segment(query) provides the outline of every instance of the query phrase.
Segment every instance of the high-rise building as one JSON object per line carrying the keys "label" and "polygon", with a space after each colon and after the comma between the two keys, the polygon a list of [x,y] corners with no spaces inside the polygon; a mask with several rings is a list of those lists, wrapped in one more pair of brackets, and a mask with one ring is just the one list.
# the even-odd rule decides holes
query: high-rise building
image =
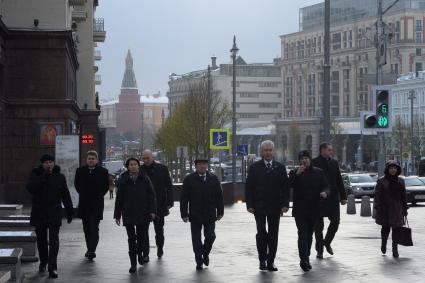
{"label": "high-rise building", "polygon": [[[369,110],[371,106],[370,88],[376,83],[376,49],[374,44],[375,28],[375,23],[377,19],[377,1],[363,0],[332,0],[331,5],[331,22],[330,51],[331,79],[330,94],[331,116],[333,120],[350,118],[358,120],[360,111]],[[291,140],[290,126],[295,122],[300,131],[302,146],[309,147],[316,153],[320,139],[321,119],[322,115],[324,43],[324,2],[300,9],[300,31],[281,36],[283,95],[282,99],[283,107],[283,119],[277,123],[278,134],[282,140]],[[384,75],[384,84],[394,83],[399,73],[423,71],[425,59],[423,55],[425,31],[424,27],[425,17],[425,0],[401,0],[385,14],[384,20],[387,25],[386,31],[393,36],[387,46],[386,64],[383,69]],[[384,0],[384,9],[395,1],[389,0]],[[288,145],[282,144],[286,151]],[[355,128],[360,134],[359,127]]]}

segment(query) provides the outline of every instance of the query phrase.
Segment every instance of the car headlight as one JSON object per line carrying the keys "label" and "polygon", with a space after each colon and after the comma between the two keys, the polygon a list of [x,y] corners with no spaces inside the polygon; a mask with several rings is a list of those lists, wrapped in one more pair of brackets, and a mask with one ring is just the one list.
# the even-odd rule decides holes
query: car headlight
{"label": "car headlight", "polygon": [[362,188],[360,187],[355,187],[355,190],[358,191],[362,190]]}

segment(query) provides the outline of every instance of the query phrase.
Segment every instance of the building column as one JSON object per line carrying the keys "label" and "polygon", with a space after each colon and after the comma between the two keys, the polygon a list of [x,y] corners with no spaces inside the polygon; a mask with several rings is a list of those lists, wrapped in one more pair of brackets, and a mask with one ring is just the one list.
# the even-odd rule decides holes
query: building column
{"label": "building column", "polygon": [[317,126],[316,130],[312,131],[311,135],[312,137],[312,154],[313,158],[317,157],[319,154],[319,146],[320,140],[318,127]]}

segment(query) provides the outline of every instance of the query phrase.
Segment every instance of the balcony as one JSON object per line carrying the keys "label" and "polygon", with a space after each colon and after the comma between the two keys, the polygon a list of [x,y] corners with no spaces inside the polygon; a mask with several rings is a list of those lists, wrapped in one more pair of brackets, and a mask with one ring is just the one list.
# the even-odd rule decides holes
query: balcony
{"label": "balcony", "polygon": [[74,6],[84,6],[86,1],[87,0],[69,0],[69,5]]}
{"label": "balcony", "polygon": [[77,22],[85,21],[87,18],[87,13],[84,7],[75,6],[72,12],[72,19]]}
{"label": "balcony", "polygon": [[95,85],[100,85],[101,83],[101,76],[99,75],[95,75]]}
{"label": "balcony", "polygon": [[104,19],[102,18],[96,18],[94,19],[93,28],[93,40],[96,42],[104,42],[106,37],[106,32],[104,29]]}
{"label": "balcony", "polygon": [[99,50],[95,50],[94,53],[94,60],[98,61],[102,60],[102,58],[101,51]]}

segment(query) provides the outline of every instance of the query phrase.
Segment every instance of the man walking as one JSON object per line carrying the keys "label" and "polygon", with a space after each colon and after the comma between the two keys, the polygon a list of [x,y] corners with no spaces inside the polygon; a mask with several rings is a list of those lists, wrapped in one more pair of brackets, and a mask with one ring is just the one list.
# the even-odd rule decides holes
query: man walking
{"label": "man walking", "polygon": [[[248,212],[254,214],[257,227],[256,243],[258,252],[259,262],[259,270],[277,271],[278,270],[274,264],[278,243],[278,239],[280,216],[287,212],[289,207],[289,195],[286,187],[287,175],[285,166],[274,160],[274,143],[268,140],[261,143],[261,150],[262,160],[256,162],[250,166],[246,183],[246,203]],[[268,229],[266,229],[266,221],[268,225]]]}
{"label": "man walking", "polygon": [[79,168],[76,171],[74,184],[76,189],[79,194],[79,201],[78,212],[79,216],[82,220],[87,250],[85,257],[92,261],[96,256],[96,250],[99,240],[99,222],[103,219],[104,201],[104,195],[108,192],[109,186],[109,177],[108,170],[98,165],[98,155],[96,151],[88,151],[86,161],[86,165]]}
{"label": "man walking", "polygon": [[[347,201],[347,195],[343,183],[338,163],[337,161],[332,159],[333,150],[331,143],[324,142],[319,147],[320,154],[317,158],[313,159],[312,164],[315,167],[322,169],[329,185],[330,192],[329,196],[326,200],[322,200],[321,207],[321,214],[316,224],[315,233],[317,258],[322,259],[323,257],[323,248],[325,247],[328,253],[332,255],[334,254],[331,244],[339,227],[340,221],[340,204],[345,205]],[[328,217],[330,221],[325,238],[323,238],[324,222],[323,217]]]}
{"label": "man walking", "polygon": [[[159,259],[163,256],[164,238],[164,218],[170,214],[169,209],[174,205],[172,184],[168,168],[166,166],[155,161],[151,150],[147,149],[142,152],[143,167],[150,179],[156,192],[157,208],[157,216],[154,221],[155,237],[157,249],[157,255]],[[147,235],[146,245],[144,248],[144,254],[143,259],[145,262],[149,262],[149,235]]]}
{"label": "man walking", "polygon": [[[183,184],[183,189],[181,194],[180,207],[181,216],[184,222],[190,221],[191,225],[192,244],[196,262],[196,270],[202,270],[204,265],[209,267],[209,255],[216,237],[215,230],[215,222],[219,220],[223,217],[224,213],[223,196],[220,182],[216,176],[207,172],[208,168],[208,159],[197,159],[195,162],[195,172],[185,177]],[[203,227],[205,239],[202,244],[201,232]]]}
{"label": "man walking", "polygon": [[32,170],[26,189],[32,194],[32,206],[30,224],[35,227],[37,239],[37,243],[40,259],[39,272],[44,272],[48,264],[49,278],[58,278],[57,267],[57,258],[59,250],[59,232],[62,221],[61,217],[62,213],[62,202],[66,210],[68,223],[72,222],[73,207],[70,195],[64,175],[60,173],[60,167],[54,164],[54,157],[48,154],[44,154],[40,159],[41,165]]}

